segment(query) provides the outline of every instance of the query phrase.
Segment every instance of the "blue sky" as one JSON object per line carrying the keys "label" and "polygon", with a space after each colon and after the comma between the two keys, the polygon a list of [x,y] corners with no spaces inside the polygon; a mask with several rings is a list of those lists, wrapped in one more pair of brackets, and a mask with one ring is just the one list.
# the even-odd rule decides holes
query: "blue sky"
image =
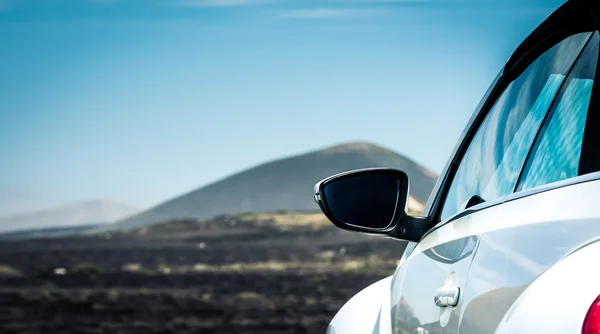
{"label": "blue sky", "polygon": [[0,203],[0,214],[96,198],[110,198],[143,208],[264,161],[347,141],[366,140],[386,146],[414,159],[439,173],[479,99],[516,46],[563,1],[515,0],[279,0],[0,0]]}

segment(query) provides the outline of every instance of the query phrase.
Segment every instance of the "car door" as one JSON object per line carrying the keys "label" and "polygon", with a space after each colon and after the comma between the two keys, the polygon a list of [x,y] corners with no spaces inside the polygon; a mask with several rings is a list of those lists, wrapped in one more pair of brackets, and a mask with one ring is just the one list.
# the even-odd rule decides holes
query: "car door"
{"label": "car door", "polygon": [[[578,35],[589,35],[585,48],[563,81],[531,149],[513,194],[507,196],[498,213],[499,218],[490,222],[480,222],[478,226],[473,226],[473,232],[481,235],[477,252],[473,259],[464,298],[464,313],[460,323],[460,333],[530,332],[534,329],[541,333],[556,333],[571,332],[554,326],[546,329],[541,327],[551,321],[535,322],[535,309],[530,309],[527,314],[517,311],[508,316],[509,310],[535,280],[561,259],[580,248],[600,239],[600,207],[597,202],[600,191],[600,139],[599,129],[600,117],[597,101],[592,101],[598,86],[595,82],[598,61],[600,34],[593,32]],[[578,307],[563,304],[557,291],[547,291],[546,296],[528,296],[537,303],[551,303],[563,311],[558,313],[568,314],[568,307]],[[557,289],[568,288],[569,282],[561,282]],[[593,295],[584,307],[588,307],[597,296]]]}
{"label": "car door", "polygon": [[[593,37],[591,33],[582,33],[568,37],[551,47],[511,80],[502,77],[486,98],[450,162],[436,194],[432,197],[437,204],[432,206],[428,214],[439,222],[424,236],[398,267],[392,282],[391,319],[393,333],[457,333],[464,328],[463,320],[467,315],[465,309],[479,294],[480,290],[474,291],[475,283],[471,282],[470,272],[477,257],[486,228],[501,226],[505,222],[501,213],[506,196],[513,193],[530,150],[536,141],[536,136],[573,65]],[[494,258],[488,258],[488,266],[494,266]],[[494,268],[501,271],[505,268]]]}

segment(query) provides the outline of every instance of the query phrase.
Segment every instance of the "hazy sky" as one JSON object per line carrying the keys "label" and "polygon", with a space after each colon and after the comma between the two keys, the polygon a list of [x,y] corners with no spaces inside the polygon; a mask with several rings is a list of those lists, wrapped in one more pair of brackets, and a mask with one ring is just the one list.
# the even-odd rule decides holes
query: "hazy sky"
{"label": "hazy sky", "polygon": [[386,146],[410,157],[439,173],[479,99],[516,46],[563,1],[521,0],[123,0],[0,0],[0,214],[93,198],[111,198],[141,207],[153,204],[264,161],[347,141],[366,140]]}

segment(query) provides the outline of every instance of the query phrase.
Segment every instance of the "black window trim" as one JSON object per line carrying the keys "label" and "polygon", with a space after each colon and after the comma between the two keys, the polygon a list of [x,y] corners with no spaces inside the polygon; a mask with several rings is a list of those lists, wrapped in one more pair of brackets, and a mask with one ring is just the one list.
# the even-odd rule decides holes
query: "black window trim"
{"label": "black window trim", "polygon": [[[490,208],[508,201],[576,183],[588,182],[590,176],[600,178],[600,173],[593,173],[510,194],[506,196],[487,202],[482,203],[466,210],[461,211],[444,221],[440,221],[441,211],[450,186],[460,163],[474,136],[496,101],[512,81],[517,78],[536,60],[545,52],[563,40],[576,34],[588,32],[592,33],[591,37],[595,31],[600,31],[600,23],[591,13],[581,13],[581,17],[569,17],[565,20],[558,22],[553,22],[554,27],[545,26],[543,31],[546,35],[538,37],[537,43],[531,40],[531,35],[516,51],[494,82],[480,103],[462,134],[458,144],[432,192],[431,204],[426,208],[424,213],[428,216],[431,226],[421,239],[443,226],[458,219],[484,209]],[[600,103],[600,80],[594,80],[589,110],[596,103]],[[522,50],[524,45],[528,45],[529,50]],[[585,48],[585,46],[577,56],[578,59]],[[539,27],[532,35],[539,31]],[[519,51],[521,56],[516,57]],[[597,67],[600,68],[600,61]],[[571,68],[575,65],[575,61]]]}

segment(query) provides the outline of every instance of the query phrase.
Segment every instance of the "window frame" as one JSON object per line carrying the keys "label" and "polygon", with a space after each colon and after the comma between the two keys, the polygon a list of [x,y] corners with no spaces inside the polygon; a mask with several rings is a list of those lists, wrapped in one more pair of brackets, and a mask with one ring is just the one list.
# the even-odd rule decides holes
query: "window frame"
{"label": "window frame", "polygon": [[[535,43],[528,39],[524,44],[529,43],[529,49],[521,52],[521,56],[516,59],[511,58],[487,91],[463,132],[453,153],[436,184],[424,211],[424,215],[428,217],[431,224],[429,231],[424,234],[423,238],[433,231],[460,218],[481,210],[489,208],[505,202],[533,195],[538,193],[579,183],[600,179],[600,171],[568,179],[534,188],[512,193],[504,197],[477,205],[457,213],[444,221],[440,221],[440,216],[450,187],[460,164],[473,138],[497,100],[513,80],[517,78],[536,60],[544,53],[563,40],[576,34],[580,33],[600,31],[600,23],[589,16],[583,18],[571,19],[556,25],[550,31],[544,30],[544,36]],[[600,80],[595,80],[593,86],[588,110],[592,110],[600,101]],[[600,61],[596,71],[596,77],[600,78]],[[577,56],[578,60],[585,46]],[[569,70],[575,66],[576,60]],[[540,134],[541,126],[536,136]],[[586,138],[584,133],[584,143]]]}

